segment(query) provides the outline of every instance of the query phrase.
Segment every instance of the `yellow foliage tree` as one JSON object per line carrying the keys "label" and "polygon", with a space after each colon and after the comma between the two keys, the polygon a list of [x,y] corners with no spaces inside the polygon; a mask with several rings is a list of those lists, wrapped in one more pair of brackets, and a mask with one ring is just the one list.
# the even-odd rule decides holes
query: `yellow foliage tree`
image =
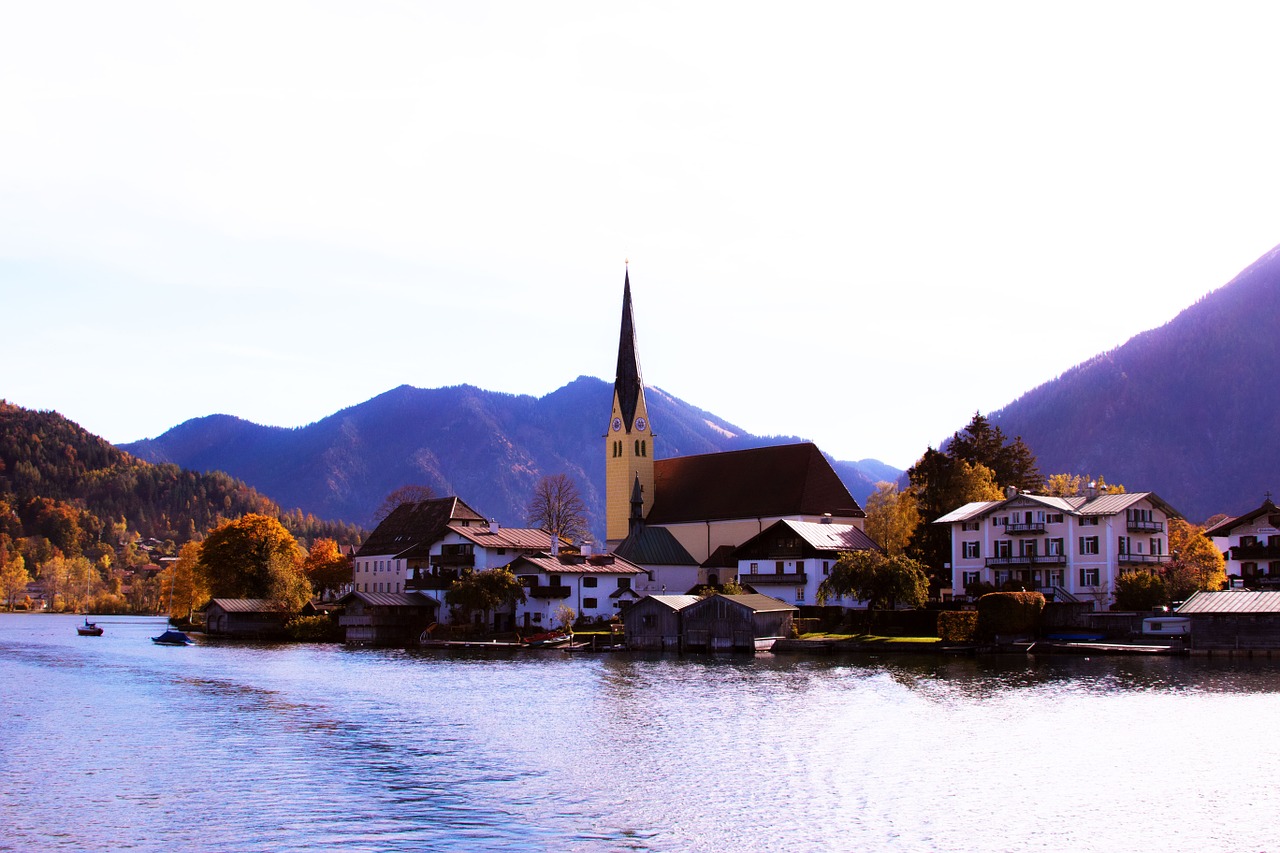
{"label": "yellow foliage tree", "polygon": [[1204,534],[1204,528],[1189,523],[1182,519],[1170,518],[1167,527],[1169,547],[1171,558],[1164,568],[1165,583],[1170,597],[1173,601],[1183,600],[1198,590],[1217,591],[1226,584],[1225,563],[1222,554]]}
{"label": "yellow foliage tree", "polygon": [[896,484],[882,481],[877,483],[875,491],[867,498],[865,532],[889,554],[898,555],[904,552],[921,518],[914,495],[909,492],[900,492]]}

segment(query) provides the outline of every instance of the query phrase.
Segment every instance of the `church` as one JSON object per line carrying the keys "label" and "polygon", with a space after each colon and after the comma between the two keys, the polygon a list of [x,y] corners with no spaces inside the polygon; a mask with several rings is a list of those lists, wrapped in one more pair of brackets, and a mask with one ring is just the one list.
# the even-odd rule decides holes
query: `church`
{"label": "church", "polygon": [[683,592],[697,584],[718,582],[738,574],[732,551],[780,521],[843,525],[863,529],[865,514],[823,454],[810,442],[660,459],[658,428],[650,419],[639,362],[629,271],[625,273],[620,334],[612,407],[603,441],[606,460],[606,533],[608,548],[622,557],[652,570],[647,592]]}

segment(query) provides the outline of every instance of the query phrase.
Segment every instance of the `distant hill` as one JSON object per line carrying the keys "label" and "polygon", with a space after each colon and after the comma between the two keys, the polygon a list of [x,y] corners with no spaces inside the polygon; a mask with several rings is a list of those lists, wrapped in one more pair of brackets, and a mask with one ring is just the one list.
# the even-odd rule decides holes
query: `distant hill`
{"label": "distant hill", "polygon": [[[609,412],[612,384],[585,375],[541,398],[503,394],[468,386],[428,389],[402,386],[300,429],[264,427],[222,414],[187,421],[156,438],[122,446],[142,459],[209,471],[220,470],[249,482],[284,506],[297,506],[324,518],[337,518],[364,525],[388,493],[405,484],[428,484],[438,495],[457,494],[482,513],[509,525],[525,523],[524,512],[534,485],[541,476],[564,472],[579,484],[597,536],[602,532],[604,503],[603,413]],[[654,388],[645,393],[662,458],[799,441],[795,438],[751,436],[730,423]],[[854,463],[835,463],[836,469],[860,503],[876,481]]]}
{"label": "distant hill", "polygon": [[1280,425],[1280,251],[1278,246],[1226,285],[1210,293],[1163,326],[1144,333],[1034,389],[990,417],[1008,436],[1020,435],[1038,457],[1042,472],[1092,473],[1135,490],[1153,490],[1196,523],[1220,511],[1234,516],[1260,504],[1266,491],[1280,492],[1280,455],[1275,447]]}

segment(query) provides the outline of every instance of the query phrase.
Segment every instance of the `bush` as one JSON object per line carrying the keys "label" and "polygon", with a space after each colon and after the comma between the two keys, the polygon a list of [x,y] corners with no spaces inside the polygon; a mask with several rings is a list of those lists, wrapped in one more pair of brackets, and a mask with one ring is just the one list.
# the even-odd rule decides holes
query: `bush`
{"label": "bush", "polygon": [[945,642],[965,643],[974,641],[977,633],[979,617],[978,611],[943,611],[938,614],[937,635]]}
{"label": "bush", "polygon": [[1044,596],[1038,592],[997,592],[985,595],[977,601],[978,625],[978,634],[984,637],[991,637],[998,634],[1018,634],[1031,633],[1035,631],[1046,602]]}
{"label": "bush", "polygon": [[285,624],[285,629],[291,639],[300,642],[339,642],[342,638],[340,628],[335,621],[324,614],[308,616],[298,616],[291,619]]}

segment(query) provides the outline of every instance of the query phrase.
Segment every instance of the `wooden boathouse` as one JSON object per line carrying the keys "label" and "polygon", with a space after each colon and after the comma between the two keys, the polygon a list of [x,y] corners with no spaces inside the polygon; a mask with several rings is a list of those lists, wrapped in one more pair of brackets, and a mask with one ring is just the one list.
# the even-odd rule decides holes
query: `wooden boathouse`
{"label": "wooden boathouse", "polygon": [[686,650],[719,651],[754,651],[759,640],[790,636],[793,621],[798,613],[797,607],[766,595],[757,594],[735,595],[714,594],[686,607],[680,613],[683,623],[683,645]]}
{"label": "wooden boathouse", "polygon": [[408,647],[416,644],[420,636],[437,618],[439,603],[429,596],[418,593],[392,593],[350,592],[338,602],[346,608],[338,622],[345,630],[345,640],[347,644],[398,647]]}
{"label": "wooden boathouse", "polygon": [[681,615],[683,610],[699,602],[700,598],[694,595],[676,595],[661,594],[646,596],[625,609],[623,617],[625,639],[628,650],[681,650],[683,645],[682,636],[683,625]]}

